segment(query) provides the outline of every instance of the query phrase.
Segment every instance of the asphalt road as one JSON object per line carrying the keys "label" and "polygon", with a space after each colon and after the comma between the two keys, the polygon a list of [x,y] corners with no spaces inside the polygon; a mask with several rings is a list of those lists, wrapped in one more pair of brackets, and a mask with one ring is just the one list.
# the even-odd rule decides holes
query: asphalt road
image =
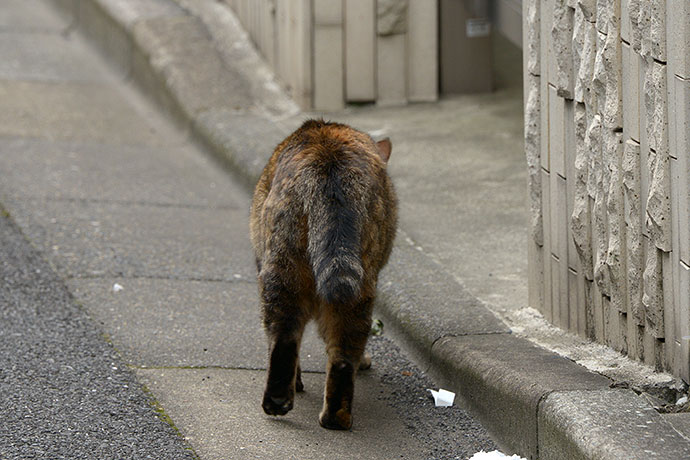
{"label": "asphalt road", "polygon": [[0,216],[0,370],[0,459],[191,459],[195,458],[189,446],[170,425],[159,418],[154,410],[154,400],[142,390],[141,386],[100,330],[77,303],[62,281],[7,216]]}

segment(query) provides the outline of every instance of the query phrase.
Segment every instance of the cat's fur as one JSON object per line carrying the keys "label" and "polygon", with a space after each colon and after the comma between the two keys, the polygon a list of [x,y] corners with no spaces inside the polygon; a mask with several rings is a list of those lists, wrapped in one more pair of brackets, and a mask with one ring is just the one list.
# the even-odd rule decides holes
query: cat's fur
{"label": "cat's fur", "polygon": [[388,139],[376,143],[366,134],[345,125],[317,120],[309,120],[277,146],[256,187],[251,210],[250,231],[257,262],[259,290],[264,325],[269,341],[268,376],[262,405],[266,414],[283,415],[292,409],[295,391],[303,391],[298,356],[303,330],[308,321],[315,319],[326,345],[328,360],[324,404],[319,420],[323,427],[334,429],[349,429],[352,423],[351,412],[355,375],[358,368],[368,365],[363,355],[369,332],[378,274],[390,255],[397,224],[397,204],[392,184],[385,169],[392,147]]}

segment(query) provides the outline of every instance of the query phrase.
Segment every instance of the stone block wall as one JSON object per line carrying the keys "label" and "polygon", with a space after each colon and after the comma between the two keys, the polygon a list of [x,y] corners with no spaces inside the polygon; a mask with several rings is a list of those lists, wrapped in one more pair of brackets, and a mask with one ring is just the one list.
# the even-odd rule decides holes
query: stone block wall
{"label": "stone block wall", "polygon": [[556,325],[602,343],[689,381],[690,357],[690,0],[523,0],[523,36],[525,87],[525,147],[529,174],[530,216],[529,302]]}
{"label": "stone block wall", "polygon": [[436,0],[225,0],[233,9],[255,44],[302,108],[329,111],[342,109],[347,102],[375,102],[381,105],[393,105],[421,101],[435,101],[438,96],[438,4]]}

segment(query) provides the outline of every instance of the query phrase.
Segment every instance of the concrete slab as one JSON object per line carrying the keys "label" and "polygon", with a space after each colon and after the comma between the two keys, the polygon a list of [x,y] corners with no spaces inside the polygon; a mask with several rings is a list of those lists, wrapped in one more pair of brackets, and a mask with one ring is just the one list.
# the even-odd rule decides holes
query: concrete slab
{"label": "concrete slab", "polygon": [[51,8],[45,1],[39,0],[3,0],[3,6],[0,10],[0,32],[27,32],[58,33],[62,31],[68,26],[68,22],[57,16],[53,12]]}
{"label": "concrete slab", "polygon": [[152,392],[200,458],[209,460],[271,458],[308,459],[414,459],[425,458],[422,450],[412,437],[402,435],[405,431],[404,425],[382,399],[380,384],[365,373],[358,376],[353,410],[354,422],[353,431],[326,431],[318,425],[318,414],[322,405],[323,375],[304,374],[305,393],[297,395],[294,409],[286,417],[271,417],[264,414],[260,404],[265,376],[264,372],[242,370],[196,369],[151,370],[138,370],[137,375]]}
{"label": "concrete slab", "polygon": [[671,428],[653,408],[642,398],[630,390],[604,390],[593,391],[556,392],[547,396],[540,406],[539,415],[539,458],[547,460],[596,459],[608,460],[621,459],[641,460],[690,458],[690,441]]}
{"label": "concrete slab", "polygon": [[[270,50],[262,55],[251,43],[245,30],[226,2],[190,0],[174,0],[188,13],[201,19],[210,34],[212,42],[227,67],[232,67],[239,72],[251,90],[250,96],[253,104],[261,113],[265,113],[271,116],[281,118],[298,112],[299,108],[296,103],[283,88],[283,84],[278,80],[266,59],[266,55],[269,61],[273,52]],[[265,13],[279,15],[278,11],[269,8]],[[273,29],[273,33],[278,33],[278,29],[270,24],[267,29]],[[283,5],[275,5],[279,10]],[[128,0],[136,2],[140,0]]]}
{"label": "concrete slab", "polygon": [[[432,350],[432,368],[438,372],[437,381],[446,388],[456,391],[464,407],[479,417],[488,429],[508,450],[529,458],[537,458],[537,410],[543,397],[554,391],[571,390],[591,390],[608,388],[610,382],[607,378],[593,373],[567,359],[536,346],[528,341],[509,334],[493,334],[461,337],[446,337],[437,341]],[[541,444],[538,451],[541,456]]]}
{"label": "concrete slab", "polygon": [[[508,333],[510,329],[451,276],[444,271],[425,254],[414,246],[411,240],[402,233],[399,235],[388,265],[380,274],[378,306],[376,313],[396,338],[397,342],[407,345],[405,349],[423,363],[429,362],[433,343],[441,337],[477,334]],[[387,308],[380,308],[384,302]]]}
{"label": "concrete slab", "polygon": [[4,203],[12,216],[26,234],[44,253],[64,277],[148,277],[207,280],[235,280],[237,275],[245,279],[253,279],[256,271],[248,234],[248,210],[217,209],[131,204],[127,205],[99,202],[18,200],[9,197]]}
{"label": "concrete slab", "polygon": [[242,176],[248,186],[253,189],[274,149],[292,130],[279,127],[273,122],[264,116],[247,113],[235,113],[225,109],[203,111],[195,120],[193,128],[216,155]]}
{"label": "concrete slab", "polygon": [[683,436],[687,439],[690,439],[690,413],[686,412],[685,413],[665,414],[662,415],[662,419],[668,423],[677,431]]}
{"label": "concrete slab", "polygon": [[0,28],[0,54],[4,57],[0,62],[0,79],[55,81],[100,81],[107,77],[107,72],[99,61],[92,59],[91,55],[84,52],[85,45],[82,41],[71,39],[59,34],[39,34],[13,33],[3,32]]}
{"label": "concrete slab", "polygon": [[166,0],[112,0],[102,1],[98,0],[94,2],[81,2],[79,14],[80,14],[80,20],[84,23],[89,23],[94,20],[93,15],[98,14],[85,4],[95,4],[99,7],[106,10],[118,22],[130,28],[137,22],[143,20],[147,20],[164,17],[175,17],[184,16],[185,12],[173,2]]}
{"label": "concrete slab", "polygon": [[[94,83],[61,83],[0,80],[0,98],[3,102],[3,109],[0,113],[0,135],[34,137],[61,140],[87,140],[105,142],[111,141],[128,144],[166,145],[167,139],[163,137],[123,99],[123,94],[113,86]],[[102,107],[110,107],[106,112]]]}
{"label": "concrete slab", "polygon": [[14,224],[0,213],[0,352],[0,376],[2,422],[0,426],[0,450],[4,459],[53,458],[87,459],[94,458],[130,458],[195,459],[189,447],[170,426],[156,416],[150,405],[151,399],[111,345],[105,342],[97,327],[77,304],[62,281]]}
{"label": "concrete slab", "polygon": [[[202,22],[192,16],[174,16],[143,20],[136,23],[132,29],[133,37],[143,51],[157,78],[150,86],[143,89],[154,95],[160,94],[162,98],[168,98],[168,92],[172,92],[183,111],[193,116],[204,110],[229,107],[237,109],[246,109],[251,107],[253,103],[250,97],[250,87],[236,69],[225,66],[219,54],[208,37],[208,33]],[[149,73],[151,69],[140,68],[135,66],[132,71]]]}
{"label": "concrete slab", "polygon": [[3,172],[3,180],[0,184],[0,191],[8,195],[48,199],[75,199],[172,205],[226,207],[245,210],[249,208],[250,196],[244,188],[233,182],[208,158],[190,150],[187,146],[160,148],[152,148],[144,146],[65,142],[23,138],[2,138],[0,142],[0,168]]}
{"label": "concrete slab", "polygon": [[[126,362],[136,367],[209,367],[265,369],[267,356],[267,344],[260,317],[257,288],[255,282],[213,282],[178,280],[101,278],[93,280],[70,280],[69,284],[76,297],[114,343]],[[324,372],[326,364],[324,346],[313,327],[309,329],[302,346],[301,363],[305,371]],[[113,293],[114,282],[120,284],[124,289]]]}

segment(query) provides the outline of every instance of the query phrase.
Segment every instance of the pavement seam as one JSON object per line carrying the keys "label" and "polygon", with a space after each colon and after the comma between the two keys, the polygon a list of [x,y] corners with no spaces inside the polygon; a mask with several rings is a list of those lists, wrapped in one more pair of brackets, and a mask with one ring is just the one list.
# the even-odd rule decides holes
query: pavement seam
{"label": "pavement seam", "polygon": [[139,382],[141,389],[148,397],[149,404],[156,416],[158,418],[163,422],[169,425],[174,432],[185,441],[185,449],[189,451],[195,459],[200,460],[202,459],[197,453],[191,444],[187,441],[186,436],[183,435],[181,431],[176,425],[171,417],[167,413],[162,405],[155,396],[153,392],[149,389],[147,385],[142,382]]}
{"label": "pavement seam", "polygon": [[209,283],[243,284],[257,285],[257,281],[253,279],[237,278],[228,279],[216,278],[175,277],[159,276],[123,276],[103,274],[104,275],[70,275],[65,277],[64,279],[77,281],[82,280],[111,280],[115,279],[122,280],[127,280],[176,281],[202,282]]}
{"label": "pavement seam", "polygon": [[141,201],[104,199],[94,198],[64,197],[35,196],[29,195],[8,194],[7,197],[11,199],[31,201],[35,202],[39,201],[63,203],[77,203],[102,204],[124,206],[147,207],[185,209],[218,210],[243,210],[244,208],[240,206],[230,205],[217,205],[219,206],[210,205],[187,203],[170,203]]}
{"label": "pavement seam", "polygon": [[[207,370],[248,371],[255,371],[260,372],[266,370],[266,367],[262,367],[222,366],[218,365],[196,366],[151,366],[139,365],[128,363],[127,367],[134,370],[140,370],[144,371],[151,370]],[[325,371],[302,370],[302,374],[325,375]]]}

